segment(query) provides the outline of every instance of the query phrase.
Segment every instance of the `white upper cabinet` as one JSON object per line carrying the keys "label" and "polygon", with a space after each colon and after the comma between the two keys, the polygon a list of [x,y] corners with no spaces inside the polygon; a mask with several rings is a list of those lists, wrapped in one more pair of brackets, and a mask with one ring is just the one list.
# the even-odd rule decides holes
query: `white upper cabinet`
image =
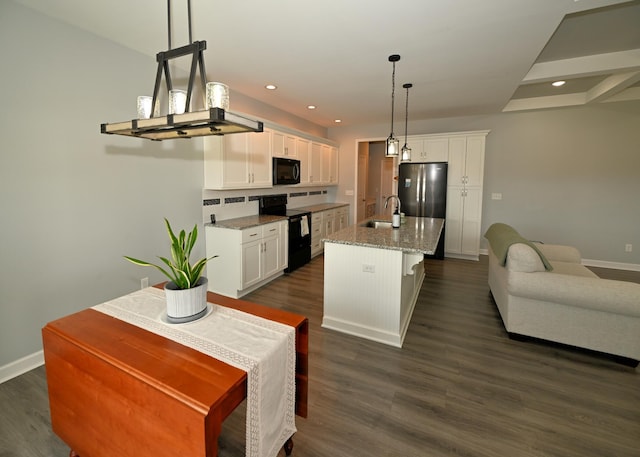
{"label": "white upper cabinet", "polygon": [[204,188],[216,190],[260,188],[272,188],[272,157],[282,157],[299,160],[301,167],[300,186],[338,185],[338,149],[334,146],[265,127],[262,133],[243,133],[221,136],[204,136]]}
{"label": "white upper cabinet", "polygon": [[297,151],[297,137],[289,134],[273,130],[272,133],[272,157],[278,157],[291,158],[293,159],[298,158]]}
{"label": "white upper cabinet", "polygon": [[314,185],[320,185],[323,183],[322,178],[322,151],[323,145],[316,142],[312,142],[311,146],[311,150],[309,156],[309,184]]}
{"label": "white upper cabinet", "polygon": [[227,189],[260,188],[272,187],[271,172],[271,136],[269,131],[258,133],[244,133],[221,136],[212,136],[204,137],[204,186],[208,189]]}
{"label": "white upper cabinet", "polygon": [[300,160],[300,170],[301,176],[300,181],[300,185],[308,185],[310,181],[310,161],[311,145],[311,141],[303,138],[296,138],[296,149],[298,157],[298,160]]}
{"label": "white upper cabinet", "polygon": [[427,162],[448,162],[449,146],[449,138],[443,137],[445,138],[429,138],[425,139],[424,144],[424,155]]}
{"label": "white upper cabinet", "polygon": [[440,136],[429,137],[425,136],[414,136],[407,138],[407,143],[411,150],[411,162],[448,162],[449,144],[449,138]]}

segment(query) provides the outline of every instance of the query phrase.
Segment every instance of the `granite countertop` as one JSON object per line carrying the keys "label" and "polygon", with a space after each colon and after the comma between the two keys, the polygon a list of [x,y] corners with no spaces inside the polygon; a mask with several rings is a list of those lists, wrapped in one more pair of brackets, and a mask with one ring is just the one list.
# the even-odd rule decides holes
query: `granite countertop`
{"label": "granite countertop", "polygon": [[254,215],[218,221],[214,224],[209,223],[205,224],[205,227],[233,229],[240,230],[279,221],[287,220],[286,216],[266,215]]}
{"label": "granite countertop", "polygon": [[[328,242],[383,249],[396,250],[413,253],[434,254],[444,223],[444,219],[437,218],[415,217],[407,216],[399,229],[387,228],[379,228],[361,227],[368,221],[363,221],[338,231],[322,240]],[[388,216],[378,216],[368,220],[390,220]]]}
{"label": "granite countertop", "polygon": [[348,206],[350,203],[342,203],[336,202],[338,203],[325,203],[306,206],[301,207],[291,208],[291,209],[310,212],[318,212],[330,210],[341,207]]}

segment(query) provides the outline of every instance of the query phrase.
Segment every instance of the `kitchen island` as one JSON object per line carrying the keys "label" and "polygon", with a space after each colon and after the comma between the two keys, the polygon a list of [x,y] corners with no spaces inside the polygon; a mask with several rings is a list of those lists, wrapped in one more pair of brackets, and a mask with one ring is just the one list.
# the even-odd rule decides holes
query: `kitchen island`
{"label": "kitchen island", "polygon": [[423,261],[425,254],[434,254],[444,223],[444,219],[415,217],[407,217],[398,229],[390,228],[390,222],[384,223],[378,217],[343,229],[324,239],[324,305],[322,326],[331,329],[398,347],[402,346],[425,274]]}

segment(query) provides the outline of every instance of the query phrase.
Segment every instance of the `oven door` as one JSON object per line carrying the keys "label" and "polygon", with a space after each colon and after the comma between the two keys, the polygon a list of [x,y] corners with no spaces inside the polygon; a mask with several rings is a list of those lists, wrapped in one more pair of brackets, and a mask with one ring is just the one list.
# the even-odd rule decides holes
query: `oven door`
{"label": "oven door", "polygon": [[284,271],[290,272],[308,263],[311,259],[311,219],[310,215],[297,215],[289,217],[289,225],[288,268]]}

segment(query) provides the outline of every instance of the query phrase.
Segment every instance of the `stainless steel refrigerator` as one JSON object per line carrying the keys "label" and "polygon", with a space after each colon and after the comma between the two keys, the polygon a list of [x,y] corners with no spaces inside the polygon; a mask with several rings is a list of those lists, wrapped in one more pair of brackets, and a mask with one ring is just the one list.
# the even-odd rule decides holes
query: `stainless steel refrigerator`
{"label": "stainless steel refrigerator", "polygon": [[[433,162],[429,163],[403,163],[399,165],[398,196],[401,202],[401,210],[406,216],[445,218],[446,212],[447,174],[448,166],[447,162]],[[432,257],[439,259],[444,259],[444,227],[435,253]]]}

